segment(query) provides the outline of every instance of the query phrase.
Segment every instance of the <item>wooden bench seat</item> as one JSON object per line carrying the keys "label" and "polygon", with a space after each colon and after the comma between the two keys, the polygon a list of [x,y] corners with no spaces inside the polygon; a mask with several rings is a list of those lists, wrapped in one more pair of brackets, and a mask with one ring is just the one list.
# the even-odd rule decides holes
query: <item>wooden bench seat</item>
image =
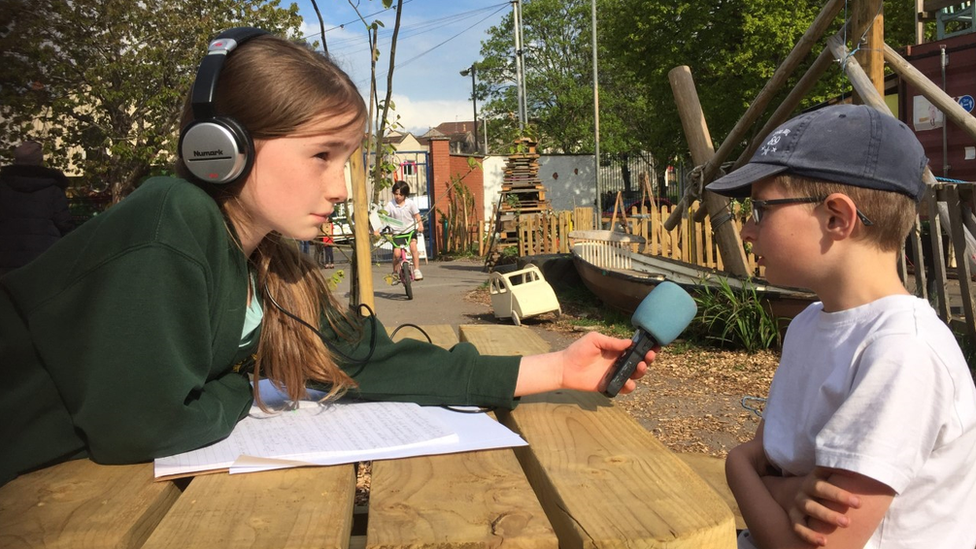
{"label": "wooden bench seat", "polygon": [[681,459],[719,495],[722,500],[726,502],[734,516],[737,529],[746,529],[745,523],[735,499],[727,482],[725,472],[725,459],[704,454],[690,453],[677,453],[676,455]]}

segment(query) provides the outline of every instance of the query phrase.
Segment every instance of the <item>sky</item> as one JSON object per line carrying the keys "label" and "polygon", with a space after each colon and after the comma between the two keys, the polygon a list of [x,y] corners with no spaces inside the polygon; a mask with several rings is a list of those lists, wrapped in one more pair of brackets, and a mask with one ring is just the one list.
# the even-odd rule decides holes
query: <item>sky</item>
{"label": "sky", "polygon": [[[470,76],[462,77],[459,73],[480,59],[481,42],[487,38],[487,30],[501,23],[503,17],[513,10],[509,1],[489,0],[404,0],[397,46],[392,101],[405,129],[418,136],[443,122],[468,121],[474,117],[471,95],[472,80]],[[316,0],[323,19],[329,52],[337,63],[348,73],[364,95],[369,91],[369,43],[365,27],[348,0]],[[382,54],[376,66],[380,100],[386,95],[386,70],[389,65],[389,51],[395,19],[395,9],[384,10],[381,0],[352,0],[368,23],[378,19],[385,25],[380,29],[379,48]],[[304,21],[302,32],[308,41],[319,40],[320,26],[311,0],[295,0]],[[288,6],[289,0],[283,0],[281,5]]]}

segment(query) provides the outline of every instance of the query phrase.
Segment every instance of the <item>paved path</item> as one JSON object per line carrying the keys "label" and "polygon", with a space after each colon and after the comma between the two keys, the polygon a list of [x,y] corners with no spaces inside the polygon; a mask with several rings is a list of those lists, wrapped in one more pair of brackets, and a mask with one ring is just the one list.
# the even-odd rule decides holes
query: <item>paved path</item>
{"label": "paved path", "polygon": [[[422,324],[447,324],[456,327],[462,324],[481,324],[488,323],[511,324],[509,319],[495,319],[490,306],[465,300],[465,295],[485,284],[489,275],[482,270],[483,264],[481,259],[461,259],[453,261],[430,261],[420,266],[425,279],[414,283],[414,300],[407,300],[401,285],[390,286],[383,278],[392,271],[388,261],[378,265],[374,263],[372,270],[376,314],[381,321],[391,329],[404,323]],[[522,325],[534,331],[550,344],[554,350],[563,348],[577,338],[544,329],[547,322],[529,318]],[[336,268],[346,271],[346,279],[339,285],[336,295],[343,300],[349,299],[351,268],[342,253],[336,253]]]}

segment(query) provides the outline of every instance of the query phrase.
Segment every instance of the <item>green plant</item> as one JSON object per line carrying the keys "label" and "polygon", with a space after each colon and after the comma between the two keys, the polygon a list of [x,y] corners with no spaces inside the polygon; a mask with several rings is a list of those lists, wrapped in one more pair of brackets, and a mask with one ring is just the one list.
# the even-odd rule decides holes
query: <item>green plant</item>
{"label": "green plant", "polygon": [[732,289],[727,278],[719,277],[716,284],[703,283],[699,286],[700,290],[694,298],[699,308],[697,317],[698,329],[706,339],[722,347],[742,348],[749,352],[779,346],[780,336],[777,320],[766,308],[756,290],[754,285],[747,283],[742,290]]}
{"label": "green plant", "polygon": [[475,213],[475,200],[474,195],[464,182],[465,178],[476,170],[481,169],[481,165],[472,158],[468,158],[468,171],[463,174],[456,174],[451,176],[446,194],[447,201],[443,209],[437,206],[434,207],[443,223],[443,234],[442,253],[457,253],[465,256],[472,254],[478,249],[477,230],[472,231],[472,224],[477,225],[477,217]]}
{"label": "green plant", "polygon": [[345,271],[341,269],[334,271],[326,280],[330,291],[335,291],[340,283],[344,280],[345,276]]}

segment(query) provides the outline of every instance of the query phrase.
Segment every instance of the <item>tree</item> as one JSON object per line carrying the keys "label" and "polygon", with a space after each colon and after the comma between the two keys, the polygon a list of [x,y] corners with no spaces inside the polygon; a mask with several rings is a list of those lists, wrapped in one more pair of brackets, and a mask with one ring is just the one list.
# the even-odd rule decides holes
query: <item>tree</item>
{"label": "tree", "polygon": [[[642,113],[626,118],[644,146],[662,158],[686,157],[687,147],[666,73],[678,65],[690,65],[713,141],[721,143],[824,6],[823,0],[718,0],[710,2],[672,2],[650,3],[639,0],[604,0],[599,38],[610,54],[604,59],[626,84],[632,96],[643,98]],[[913,15],[906,2],[886,1],[885,41],[896,47],[913,41]],[[840,70],[830,69],[800,106],[805,108],[849,92],[850,86]],[[796,83],[823,48],[826,36],[814,47],[812,52],[790,79],[763,119],[768,116]],[[845,15],[843,11],[827,33],[839,31]],[[756,123],[752,131],[761,129],[761,123]]]}
{"label": "tree", "polygon": [[148,175],[171,165],[175,154],[179,120],[184,99],[209,41],[221,30],[237,26],[256,26],[277,34],[298,35],[301,19],[294,4],[288,9],[279,8],[279,0],[208,0],[200,2],[177,2],[157,0],[0,0],[0,106],[0,142],[7,145],[31,138],[44,142],[52,165],[65,169],[72,165],[84,173],[84,184],[96,189],[110,188],[116,202]]}
{"label": "tree", "polygon": [[[365,27],[370,44],[370,66],[369,115],[365,153],[368,159],[374,150],[375,163],[371,168],[373,172],[373,181],[371,201],[376,204],[379,200],[379,194],[381,190],[392,186],[394,182],[392,177],[397,167],[390,161],[390,157],[395,151],[392,146],[385,144],[384,138],[388,130],[397,130],[401,128],[398,115],[391,116],[391,111],[396,109],[391,99],[396,56],[397,41],[402,18],[402,10],[403,2],[398,2],[396,6],[395,21],[392,33],[386,80],[386,92],[384,100],[380,100],[378,94],[376,65],[381,55],[378,45],[379,29],[384,26],[380,20],[367,22],[356,4],[349,0],[350,5],[356,12]],[[383,7],[388,9],[392,6],[393,0],[382,0]]]}
{"label": "tree", "polygon": [[[598,0],[598,35],[601,152],[616,153],[650,151],[658,158],[687,157],[687,148],[667,74],[674,66],[690,65],[712,136],[720,144],[822,9],[824,0],[731,0],[656,2],[641,0]],[[530,121],[545,149],[567,152],[593,151],[593,112],[591,22],[591,0],[524,0],[523,16],[526,82]],[[510,143],[517,133],[514,113],[517,112],[512,17],[506,17],[482,43],[477,96],[485,104],[484,111],[492,120],[491,133]],[[911,3],[886,1],[886,41],[895,47],[912,42],[913,18]],[[831,70],[802,104],[807,107],[850,90],[841,71]],[[792,77],[774,105],[786,95],[823,47],[823,39]],[[831,28],[840,29],[843,13]]]}
{"label": "tree", "polygon": [[[524,70],[529,129],[547,150],[570,153],[593,150],[593,110],[591,16],[591,0],[531,0],[523,3]],[[482,42],[481,54],[484,59],[477,64],[480,81],[477,87],[477,98],[484,102],[483,112],[492,125],[490,133],[511,144],[517,135],[517,99],[512,14],[502,19],[501,24],[488,30],[488,39]],[[612,86],[616,75],[601,73],[601,134],[606,123],[608,130],[600,139],[608,138],[609,150],[624,149],[629,146],[627,136],[616,131],[617,123],[614,116],[622,109],[610,108],[607,120],[603,116],[604,100],[614,104],[620,96],[603,95],[604,86]]]}

